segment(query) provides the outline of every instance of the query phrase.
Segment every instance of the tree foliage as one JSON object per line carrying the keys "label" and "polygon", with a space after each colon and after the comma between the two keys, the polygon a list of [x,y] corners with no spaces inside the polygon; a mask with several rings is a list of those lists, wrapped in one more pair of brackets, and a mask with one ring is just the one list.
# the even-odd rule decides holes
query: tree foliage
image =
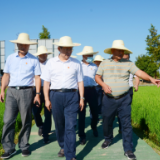
{"label": "tree foliage", "polygon": [[44,27],[44,25],[42,25],[42,31],[43,32],[39,33],[39,39],[50,39],[50,33],[47,28]]}
{"label": "tree foliage", "polygon": [[138,68],[142,70],[148,74],[153,77],[156,77],[158,74],[158,68],[159,68],[156,64],[150,57],[149,55],[141,55],[136,58],[136,62],[135,63]]}
{"label": "tree foliage", "polygon": [[146,49],[147,51],[146,55],[142,55],[137,57],[136,60],[136,64],[139,68],[147,73],[151,76],[157,77],[159,72],[158,71],[158,70],[160,66],[160,36],[157,32],[157,31],[153,25],[151,23],[151,28],[149,29],[150,35],[147,35],[146,40],[145,40],[147,45]]}

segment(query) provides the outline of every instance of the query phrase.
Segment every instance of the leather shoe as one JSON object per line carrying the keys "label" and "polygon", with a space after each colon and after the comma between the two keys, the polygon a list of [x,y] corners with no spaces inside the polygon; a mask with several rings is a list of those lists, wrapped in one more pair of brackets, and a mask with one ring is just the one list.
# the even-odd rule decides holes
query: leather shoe
{"label": "leather shoe", "polygon": [[64,149],[61,149],[58,154],[58,157],[64,157]]}

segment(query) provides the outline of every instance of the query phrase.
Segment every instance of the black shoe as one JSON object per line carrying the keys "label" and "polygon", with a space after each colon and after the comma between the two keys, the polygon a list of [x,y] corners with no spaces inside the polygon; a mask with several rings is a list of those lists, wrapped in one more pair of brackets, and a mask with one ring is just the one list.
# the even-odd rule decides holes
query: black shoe
{"label": "black shoe", "polygon": [[111,142],[105,140],[102,145],[102,147],[101,145],[102,149],[108,148],[111,143]]}
{"label": "black shoe", "polygon": [[93,135],[96,137],[98,137],[98,133],[97,128],[93,130]]}
{"label": "black shoe", "polygon": [[43,142],[45,144],[51,143],[50,142],[50,140],[46,139],[48,140],[44,139]]}
{"label": "black shoe", "polygon": [[73,160],[77,160],[74,158],[70,159]]}
{"label": "black shoe", "polygon": [[1,157],[3,159],[7,159],[13,156],[16,152],[15,148],[13,151],[8,153],[4,153]]}
{"label": "black shoe", "polygon": [[81,145],[85,145],[86,143],[86,139],[84,138],[80,138],[80,143]]}
{"label": "black shoe", "polygon": [[22,152],[22,156],[25,157],[29,156],[31,153],[29,150],[23,150]]}
{"label": "black shoe", "polygon": [[132,160],[136,160],[136,157],[132,151],[128,151],[123,154],[129,159]]}
{"label": "black shoe", "polygon": [[43,130],[43,128],[41,127],[39,127],[38,134],[40,136],[42,136]]}
{"label": "black shoe", "polygon": [[64,149],[61,149],[58,154],[58,157],[64,157]]}

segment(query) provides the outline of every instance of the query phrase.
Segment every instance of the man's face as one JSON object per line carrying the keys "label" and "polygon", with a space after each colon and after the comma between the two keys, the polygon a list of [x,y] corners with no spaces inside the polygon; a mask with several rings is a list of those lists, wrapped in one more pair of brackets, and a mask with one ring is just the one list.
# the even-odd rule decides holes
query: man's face
{"label": "man's face", "polygon": [[86,61],[88,57],[93,57],[93,55],[83,55],[83,60],[85,60]]}
{"label": "man's face", "polygon": [[129,60],[129,54],[124,54],[123,59]]}
{"label": "man's face", "polygon": [[94,62],[97,66],[98,68],[99,66],[101,62],[102,61],[94,61]]}
{"label": "man's face", "polygon": [[64,58],[64,59],[68,60],[72,53],[73,47],[58,47],[58,49],[60,53]]}
{"label": "man's face", "polygon": [[47,59],[47,55],[49,54],[42,54],[38,56],[39,60],[43,62],[45,62]]}
{"label": "man's face", "polygon": [[29,48],[30,45],[24,44],[17,44],[18,49],[21,54],[26,54],[28,52]]}
{"label": "man's face", "polygon": [[113,58],[118,60],[122,59],[124,54],[124,50],[115,49],[111,49],[112,55],[113,53]]}

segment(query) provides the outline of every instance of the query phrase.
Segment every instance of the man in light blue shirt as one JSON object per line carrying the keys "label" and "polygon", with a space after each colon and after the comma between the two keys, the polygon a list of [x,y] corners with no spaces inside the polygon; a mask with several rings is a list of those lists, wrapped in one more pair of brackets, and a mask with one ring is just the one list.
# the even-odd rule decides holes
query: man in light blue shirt
{"label": "man in light blue shirt", "polygon": [[[29,35],[25,33],[21,33],[17,40],[16,40],[10,42],[17,43],[18,48],[18,52],[10,55],[7,59],[4,70],[4,74],[2,80],[0,99],[1,102],[4,102],[5,89],[9,86],[7,92],[5,105],[4,122],[2,137],[2,141],[1,142],[5,151],[5,153],[0,157],[3,159],[9,158],[16,153],[14,141],[15,128],[16,118],[19,112],[20,112],[22,124],[22,128],[19,135],[19,139],[18,143],[20,148],[22,152],[22,156],[26,156],[30,155],[29,147],[29,143],[28,143],[30,135],[31,127],[31,117],[32,119],[31,109],[34,98],[34,103],[40,104],[40,89],[41,85],[40,74],[41,74],[40,65],[38,59],[29,53],[28,52],[30,44],[36,44],[30,41]],[[37,95],[33,97],[33,93],[34,77],[35,78],[36,90]]]}
{"label": "man in light blue shirt", "polygon": [[85,106],[83,111],[81,112],[79,112],[79,130],[80,144],[83,145],[86,143],[86,135],[84,129],[85,131],[85,123],[86,105],[88,102],[90,109],[92,116],[91,123],[91,127],[93,131],[93,135],[96,137],[98,137],[97,125],[98,119],[98,95],[96,89],[97,84],[95,81],[95,76],[98,69],[98,67],[93,63],[93,55],[97,54],[99,52],[94,52],[92,47],[90,46],[85,46],[82,52],[81,52],[76,55],[81,55],[83,56],[82,65],[83,74],[84,88],[84,96],[85,100],[84,102]]}

